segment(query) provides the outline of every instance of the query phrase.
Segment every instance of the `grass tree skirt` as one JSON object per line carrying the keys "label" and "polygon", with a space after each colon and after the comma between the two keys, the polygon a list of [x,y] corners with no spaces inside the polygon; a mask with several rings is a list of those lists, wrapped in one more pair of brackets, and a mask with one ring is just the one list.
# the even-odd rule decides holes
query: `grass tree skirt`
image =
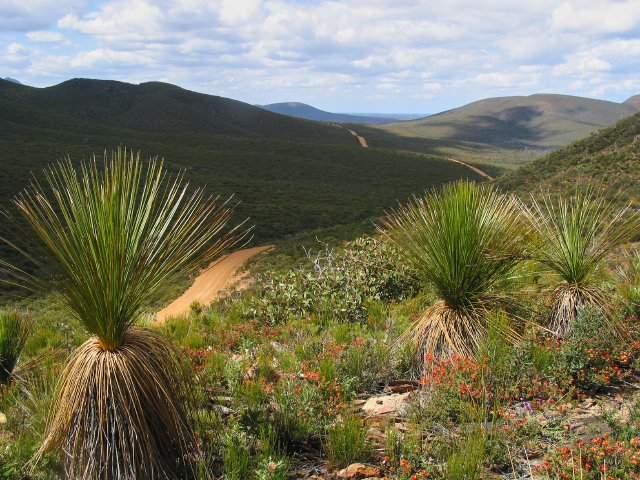
{"label": "grass tree skirt", "polygon": [[188,417],[183,407],[185,371],[174,346],[162,336],[149,330],[134,327],[127,332],[122,345],[113,350],[104,350],[98,338],[93,336],[75,351],[63,373],[58,391],[52,407],[45,440],[40,452],[61,447],[65,458],[66,478],[83,479],[155,479],[196,478],[197,447]]}

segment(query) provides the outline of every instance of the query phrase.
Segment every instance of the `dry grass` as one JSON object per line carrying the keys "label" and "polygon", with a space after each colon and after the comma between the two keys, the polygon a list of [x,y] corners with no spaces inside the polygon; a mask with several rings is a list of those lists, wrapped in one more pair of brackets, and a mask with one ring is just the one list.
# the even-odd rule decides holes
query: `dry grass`
{"label": "dry grass", "polygon": [[47,434],[37,457],[50,449],[61,447],[64,453],[67,478],[82,479],[179,479],[195,478],[196,454],[198,448],[182,404],[186,371],[181,363],[179,351],[164,337],[147,329],[133,327],[128,330],[119,349],[112,351],[103,349],[99,339],[93,336],[74,352],[62,374],[46,428]]}

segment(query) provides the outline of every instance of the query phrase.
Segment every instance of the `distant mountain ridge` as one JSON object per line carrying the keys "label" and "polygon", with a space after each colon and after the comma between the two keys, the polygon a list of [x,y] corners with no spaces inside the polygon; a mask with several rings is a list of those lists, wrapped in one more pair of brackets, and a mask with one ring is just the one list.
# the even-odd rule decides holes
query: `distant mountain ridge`
{"label": "distant mountain ridge", "polygon": [[10,77],[5,77],[4,80],[10,82],[17,84],[18,84],[22,85],[23,84],[19,81]]}
{"label": "distant mountain ridge", "polygon": [[390,123],[399,120],[393,118],[334,113],[318,109],[310,105],[298,102],[284,102],[265,105],[259,105],[259,107],[272,112],[304,119],[322,122],[347,123],[378,124]]}
{"label": "distant mountain ridge", "polygon": [[598,129],[609,125],[640,111],[640,96],[635,96],[622,103],[556,94],[535,94],[528,96],[498,97],[481,100],[450,110],[412,121],[387,124],[380,127],[386,131],[400,136],[436,140],[450,147],[449,153],[476,157],[480,161],[495,158],[497,151],[507,163],[510,155],[516,164],[530,159],[532,154],[536,155],[555,150],[581,138]]}

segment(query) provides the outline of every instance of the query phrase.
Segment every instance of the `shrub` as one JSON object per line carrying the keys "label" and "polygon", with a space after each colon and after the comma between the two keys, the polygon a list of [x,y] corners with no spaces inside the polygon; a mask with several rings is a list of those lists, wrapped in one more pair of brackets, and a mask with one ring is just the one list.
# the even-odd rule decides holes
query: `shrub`
{"label": "shrub", "polygon": [[574,323],[573,336],[564,342],[558,361],[557,368],[570,376],[572,384],[584,391],[600,389],[607,386],[621,383],[638,371],[640,356],[640,324],[637,319],[625,325],[623,333],[612,332],[609,322],[601,311],[586,308],[582,310],[578,315]]}
{"label": "shrub", "polygon": [[5,311],[0,313],[0,385],[7,384],[12,377],[13,371],[17,364],[30,332],[31,321],[17,311]]}
{"label": "shrub", "polygon": [[325,448],[327,452],[329,461],[334,467],[345,467],[356,461],[365,462],[369,459],[372,452],[371,447],[366,436],[367,428],[364,422],[353,414],[344,414],[340,420],[328,428]]}
{"label": "shrub", "polygon": [[[425,311],[405,335],[416,340],[417,357],[422,361],[428,353],[437,356],[443,355],[474,356],[487,332],[487,313],[497,306],[508,307],[512,300],[501,294],[520,262],[522,245],[526,232],[520,213],[519,202],[515,197],[501,194],[490,186],[462,181],[445,186],[440,192],[434,191],[414,200],[388,217],[382,224],[383,233],[395,242],[403,259],[415,269],[424,285],[434,289],[440,299]],[[515,338],[515,332],[509,327],[508,336]]]}
{"label": "shrub", "polygon": [[364,321],[367,317],[367,305],[372,300],[387,300],[404,298],[415,290],[417,285],[412,271],[400,261],[395,248],[377,239],[363,237],[347,244],[341,252],[337,252],[333,247],[326,246],[314,255],[307,251],[307,264],[279,274],[269,274],[259,283],[260,293],[245,306],[245,316],[274,324],[286,322],[289,318],[315,316],[322,321],[337,319],[343,321]]}
{"label": "shrub", "polygon": [[446,461],[446,478],[452,480],[473,480],[480,479],[484,469],[483,467],[485,460],[485,447],[486,441],[485,434],[480,430],[469,433],[453,445],[450,453]]}
{"label": "shrub", "polygon": [[573,444],[563,445],[555,448],[547,455],[542,464],[536,470],[537,475],[544,474],[547,478],[552,475],[556,478],[573,478],[587,480],[615,479],[628,480],[636,479],[640,473],[640,438],[633,438],[627,441],[617,441],[606,434],[596,437],[587,442],[579,440]]}
{"label": "shrub", "polygon": [[36,480],[59,480],[63,475],[63,465],[57,451],[45,455],[37,465],[30,463],[39,448],[60,371],[60,367],[43,364],[38,369],[30,370],[28,376],[18,384],[2,387],[5,391],[0,391],[0,411],[7,415],[7,425],[0,425],[0,478],[7,478],[13,480],[29,478]]}
{"label": "shrub", "polygon": [[632,240],[640,230],[640,214],[627,208],[619,209],[616,205],[596,196],[591,190],[577,194],[568,200],[560,199],[556,204],[548,194],[539,202],[534,199],[532,208],[524,209],[536,234],[531,246],[531,255],[551,273],[559,279],[551,293],[551,307],[548,318],[549,328],[559,335],[570,335],[573,330],[573,324],[581,309],[587,306],[593,306],[605,310],[608,305],[602,291],[595,282],[595,277],[602,265],[605,258],[615,249],[621,245]]}
{"label": "shrub", "polygon": [[228,433],[223,457],[224,473],[224,478],[228,480],[245,480],[250,477],[252,462],[252,455],[249,446],[249,442],[245,434],[240,430],[234,429]]}
{"label": "shrub", "polygon": [[332,417],[337,413],[333,410],[326,411],[328,407],[335,407],[337,398],[331,404],[328,392],[322,390],[330,387],[321,385],[322,381],[318,376],[313,375],[307,379],[290,378],[280,382],[274,391],[273,425],[279,440],[289,450],[307,441],[310,437],[324,433],[327,417]]}

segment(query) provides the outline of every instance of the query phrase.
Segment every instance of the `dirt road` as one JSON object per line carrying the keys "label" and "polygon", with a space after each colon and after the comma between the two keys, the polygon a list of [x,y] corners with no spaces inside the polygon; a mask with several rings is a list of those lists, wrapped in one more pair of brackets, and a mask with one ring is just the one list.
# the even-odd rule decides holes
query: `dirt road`
{"label": "dirt road", "polygon": [[[474,166],[462,161],[449,157],[443,157],[448,160],[462,165],[468,168],[488,180],[494,180],[494,178],[484,171]],[[364,137],[359,135],[356,131],[349,129],[348,131],[355,137],[356,137],[360,144],[364,148],[369,148],[366,140]],[[334,125],[342,128],[344,128],[339,125]]]}
{"label": "dirt road", "polygon": [[356,137],[360,144],[363,148],[368,148],[368,145],[366,139],[362,136],[359,135],[356,131],[352,130],[347,130],[355,137]]}
{"label": "dirt road", "polygon": [[446,157],[448,161],[449,160],[465,166],[481,176],[489,180],[494,180],[494,177],[491,176],[487,173],[480,169],[469,164],[456,159],[450,157]]}
{"label": "dirt road", "polygon": [[182,295],[156,314],[156,321],[161,323],[171,316],[176,316],[188,312],[191,304],[196,301],[203,305],[207,305],[217,298],[219,293],[237,282],[241,277],[238,273],[239,268],[250,258],[274,247],[273,245],[267,245],[239,250],[231,253],[214,262],[197,277],[191,287]]}

